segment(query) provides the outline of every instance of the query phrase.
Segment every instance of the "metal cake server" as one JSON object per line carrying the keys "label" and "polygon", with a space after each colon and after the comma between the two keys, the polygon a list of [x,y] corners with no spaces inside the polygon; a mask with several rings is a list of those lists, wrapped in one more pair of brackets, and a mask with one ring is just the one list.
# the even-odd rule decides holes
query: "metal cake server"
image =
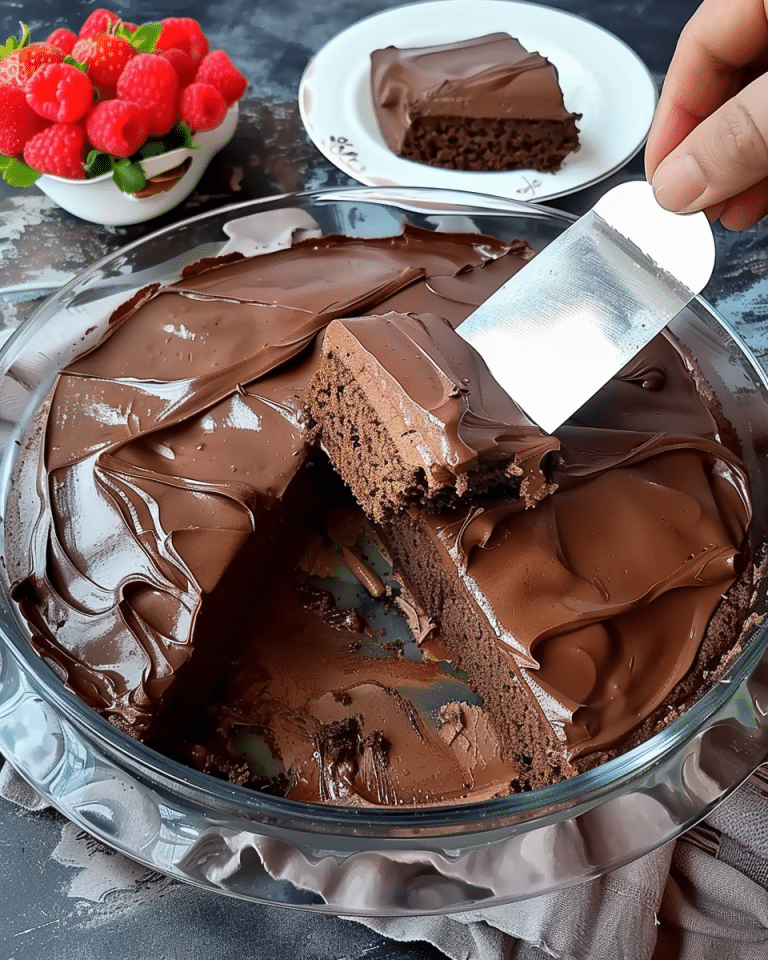
{"label": "metal cake server", "polygon": [[556,429],[617,372],[706,286],[714,268],[715,246],[712,230],[704,212],[687,215],[669,213],[658,205],[646,181],[631,181],[612,188],[583,216],[546,247],[457,327],[457,332],[480,353],[494,377],[533,421],[549,434]]}

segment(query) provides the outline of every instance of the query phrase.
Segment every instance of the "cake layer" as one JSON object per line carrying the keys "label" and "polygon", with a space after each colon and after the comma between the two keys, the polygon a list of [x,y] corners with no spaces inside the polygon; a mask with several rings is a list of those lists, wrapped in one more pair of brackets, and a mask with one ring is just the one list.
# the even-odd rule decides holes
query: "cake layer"
{"label": "cake layer", "polygon": [[525,168],[548,172],[559,169],[565,157],[579,147],[577,120],[581,117],[566,110],[556,68],[540,54],[527,51],[518,40],[503,32],[454,43],[407,49],[388,47],[371,53],[371,91],[378,124],[387,145],[394,153],[419,162],[461,170],[495,171]]}

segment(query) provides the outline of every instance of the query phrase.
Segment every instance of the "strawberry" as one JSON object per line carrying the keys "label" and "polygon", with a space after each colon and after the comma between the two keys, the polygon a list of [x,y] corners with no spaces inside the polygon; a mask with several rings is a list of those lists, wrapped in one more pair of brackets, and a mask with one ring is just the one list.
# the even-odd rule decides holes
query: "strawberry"
{"label": "strawberry", "polygon": [[179,78],[179,86],[183,88],[194,81],[197,68],[194,62],[188,54],[182,50],[177,48],[171,48],[167,50],[161,51],[159,55],[168,60],[174,68]]}
{"label": "strawberry", "polygon": [[129,61],[117,81],[117,95],[119,99],[135,102],[146,108],[150,116],[149,134],[163,135],[175,124],[178,96],[178,80],[175,70],[167,60],[156,54],[148,53],[137,55]]}
{"label": "strawberry", "polygon": [[77,35],[72,31],[66,28],[57,28],[47,39],[47,43],[58,48],[65,56],[70,55],[77,40]]}
{"label": "strawberry", "polygon": [[0,85],[0,153],[6,156],[14,156],[22,152],[26,142],[49,125],[48,121],[39,116],[28,104],[22,88],[10,85]]}
{"label": "strawberry", "polygon": [[9,53],[0,62],[0,84],[11,84],[20,87],[24,87],[29,79],[39,67],[63,62],[65,56],[60,49],[47,43],[33,43],[23,45]]}
{"label": "strawberry", "polygon": [[48,120],[66,123],[74,122],[84,117],[93,104],[94,88],[89,78],[77,67],[62,63],[48,65],[38,69],[29,80],[26,87],[26,99],[28,104],[42,117]]}
{"label": "strawberry", "polygon": [[118,15],[104,8],[99,8],[91,13],[83,24],[78,35],[81,38],[88,38],[95,37],[104,32],[113,24],[119,23],[121,19]]}
{"label": "strawberry", "polygon": [[102,100],[94,106],[86,120],[86,133],[91,144],[100,151],[120,157],[129,157],[139,149],[148,137],[149,117],[147,111],[136,103],[114,99]]}
{"label": "strawberry", "polygon": [[196,20],[186,17],[179,18],[166,18],[161,21],[162,28],[156,49],[160,51],[176,48],[181,49],[190,56],[197,66],[209,50],[209,42],[200,25]]}
{"label": "strawberry", "polygon": [[234,65],[224,50],[214,50],[207,55],[200,64],[195,78],[196,82],[209,84],[217,88],[224,98],[229,106],[240,98],[246,90],[248,82],[246,78]]}
{"label": "strawberry", "polygon": [[182,90],[179,102],[179,114],[182,120],[186,122],[192,132],[203,132],[212,130],[220,125],[228,109],[228,105],[220,92],[210,84],[194,82]]}
{"label": "strawberry", "polygon": [[103,94],[113,94],[116,88],[118,79],[128,61],[137,55],[137,51],[127,39],[107,33],[102,33],[97,36],[78,40],[73,49],[72,56],[81,63],[87,63],[87,73],[94,85],[98,87]]}
{"label": "strawberry", "polygon": [[26,164],[39,172],[74,179],[85,179],[86,175],[83,166],[86,143],[85,128],[81,123],[53,123],[27,141],[23,153]]}

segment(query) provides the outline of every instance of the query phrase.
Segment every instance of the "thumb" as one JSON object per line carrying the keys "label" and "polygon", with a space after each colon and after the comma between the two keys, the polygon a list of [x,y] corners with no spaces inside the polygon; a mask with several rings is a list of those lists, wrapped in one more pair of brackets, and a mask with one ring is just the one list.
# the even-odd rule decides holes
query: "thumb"
{"label": "thumb", "polygon": [[739,194],[768,177],[768,75],[763,75],[754,81],[696,126],[688,135],[656,168],[651,181],[656,199],[662,207],[675,212],[690,212],[710,208]]}

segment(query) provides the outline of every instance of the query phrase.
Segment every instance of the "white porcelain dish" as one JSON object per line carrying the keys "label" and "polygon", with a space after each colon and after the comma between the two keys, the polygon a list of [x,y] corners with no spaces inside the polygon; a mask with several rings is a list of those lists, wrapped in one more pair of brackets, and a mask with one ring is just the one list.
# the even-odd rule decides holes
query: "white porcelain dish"
{"label": "white porcelain dish", "polygon": [[103,225],[128,225],[150,220],[174,208],[189,196],[196,187],[213,156],[232,139],[238,122],[239,110],[236,102],[230,107],[221,124],[212,131],[194,134],[193,138],[194,150],[183,147],[140,162],[148,179],[172,170],[190,160],[187,168],[171,188],[150,196],[139,197],[122,192],[113,181],[111,172],[84,181],[43,174],[36,182],[38,188],[65,210],[87,221]]}
{"label": "white porcelain dish", "polygon": [[[643,61],[618,38],[594,24],[572,14],[536,4],[506,0],[438,0],[389,9],[354,24],[328,42],[308,64],[300,84],[299,105],[305,128],[318,149],[341,170],[362,184],[423,186],[482,192],[515,199],[541,201],[562,196],[603,180],[633,157],[645,142],[657,100],[655,83]],[[486,173],[447,170],[399,158],[387,148],[377,124],[370,89],[370,52],[389,45],[415,47],[451,42],[500,31],[512,34],[529,50],[540,52],[556,65],[567,108],[583,115],[579,124],[582,147],[566,159],[561,169],[553,174],[522,170]]]}
{"label": "white porcelain dish", "polygon": [[[346,915],[409,915],[470,910],[546,893],[613,869],[672,839],[708,813],[768,757],[768,628],[758,619],[752,625],[748,644],[725,677],[682,717],[645,744],[588,773],[534,792],[464,805],[403,810],[335,807],[297,802],[228,784],[168,759],[123,734],[77,699],[31,648],[28,631],[0,575],[0,752],[44,797],[78,825],[112,847],[161,872],[208,889],[247,899]],[[0,490],[5,502],[18,436],[60,367],[83,346],[76,333],[148,282],[171,280],[184,263],[230,249],[247,235],[255,251],[265,240],[264,223],[296,222],[297,212],[321,232],[383,237],[399,232],[405,219],[425,229],[485,232],[507,240],[521,235],[540,248],[569,226],[570,217],[536,205],[447,191],[357,188],[272,198],[210,212],[156,232],[99,261],[49,299],[0,351]],[[705,303],[697,299],[672,322],[675,333],[692,350],[741,439],[753,489],[755,543],[768,536],[768,388],[762,372],[740,341]],[[766,613],[765,596],[761,594],[756,614]]]}

